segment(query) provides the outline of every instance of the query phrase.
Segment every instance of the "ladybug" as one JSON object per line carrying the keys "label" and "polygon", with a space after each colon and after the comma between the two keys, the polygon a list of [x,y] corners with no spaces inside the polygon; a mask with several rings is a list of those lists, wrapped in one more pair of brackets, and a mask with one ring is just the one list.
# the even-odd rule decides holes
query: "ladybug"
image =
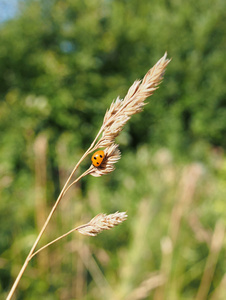
{"label": "ladybug", "polygon": [[104,151],[102,150],[98,150],[100,151],[95,152],[92,157],[91,160],[92,160],[92,164],[96,167],[99,167],[103,161],[103,160],[105,156]]}

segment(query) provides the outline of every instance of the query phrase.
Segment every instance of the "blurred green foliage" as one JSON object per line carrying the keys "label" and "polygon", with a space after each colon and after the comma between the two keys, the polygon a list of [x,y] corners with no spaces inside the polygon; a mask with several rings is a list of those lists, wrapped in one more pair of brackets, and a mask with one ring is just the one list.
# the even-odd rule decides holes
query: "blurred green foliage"
{"label": "blurred green foliage", "polygon": [[[138,78],[142,78],[148,69],[167,51],[172,60],[167,69],[164,80],[142,113],[132,118],[118,139],[123,155],[115,172],[105,178],[85,178],[61,205],[46,235],[46,242],[101,212],[128,211],[130,219],[120,227],[93,239],[81,238],[77,235],[55,245],[32,262],[21,281],[18,290],[18,299],[124,299],[155,271],[162,271],[166,276],[166,284],[140,299],[191,299],[197,294],[211,247],[212,233],[222,219],[225,227],[226,211],[226,163],[224,153],[226,146],[226,66],[225,61],[226,37],[226,0],[175,1],[150,0],[102,0],[82,1],[26,0],[20,2],[20,10],[14,18],[0,24],[0,214],[1,221],[0,242],[0,294],[6,295],[24,260],[45,218],[72,168],[92,141],[99,129],[106,110],[117,96],[124,97],[130,85]],[[200,162],[195,167],[202,171],[190,203],[181,218],[179,236],[169,255],[164,254],[164,247],[173,241],[172,216],[177,207],[178,195],[183,188],[178,183],[195,160]],[[214,275],[208,290],[208,299],[225,299],[219,287],[225,271],[225,238]],[[81,168],[87,167],[91,163],[87,160]],[[220,295],[213,298],[216,290]]]}

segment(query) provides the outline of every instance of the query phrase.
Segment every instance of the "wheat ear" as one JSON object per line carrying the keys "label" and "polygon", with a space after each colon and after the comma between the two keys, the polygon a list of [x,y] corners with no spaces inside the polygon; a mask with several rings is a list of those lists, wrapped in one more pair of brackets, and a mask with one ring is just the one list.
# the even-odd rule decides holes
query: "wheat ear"
{"label": "wheat ear", "polygon": [[[119,134],[128,120],[135,114],[141,111],[145,104],[144,102],[147,97],[151,96],[158,87],[163,77],[166,67],[170,61],[167,57],[167,52],[147,73],[142,81],[138,80],[131,86],[123,101],[118,98],[111,104],[110,108],[106,113],[104,117],[103,123],[96,137],[88,149],[81,158],[72,171],[60,193],[46,220],[27,257],[10,291],[6,300],[10,300],[11,299],[22,276],[29,262],[34,255],[34,252],[50,221],[54,212],[65,194],[73,184],[79,181],[83,177],[89,174],[93,176],[98,177],[109,173],[114,170],[114,163],[120,159],[120,154],[118,147],[115,143],[115,139]],[[98,148],[105,148],[105,160],[101,166],[97,168],[91,165],[89,169],[87,170],[75,180],[71,183],[72,178],[81,163],[87,156]]]}

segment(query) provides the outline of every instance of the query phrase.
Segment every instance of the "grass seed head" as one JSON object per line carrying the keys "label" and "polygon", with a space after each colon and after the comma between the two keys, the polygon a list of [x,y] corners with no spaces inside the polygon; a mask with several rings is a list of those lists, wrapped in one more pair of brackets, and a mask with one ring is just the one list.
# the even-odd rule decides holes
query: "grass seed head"
{"label": "grass seed head", "polygon": [[80,232],[81,234],[91,236],[95,236],[100,233],[104,230],[109,230],[114,227],[118,225],[127,219],[127,215],[126,212],[115,212],[117,213],[107,215],[105,214],[99,214],[92,219],[89,223],[82,225],[76,228],[76,230]]}
{"label": "grass seed head", "polygon": [[127,94],[122,101],[119,97],[114,101],[112,103],[109,110],[107,110],[104,119],[102,127],[103,129],[102,136],[97,143],[98,147],[105,147],[109,146],[114,143],[115,139],[119,134],[122,130],[125,125],[132,115],[136,114],[142,111],[143,107],[146,103],[144,102],[147,97],[151,96],[158,87],[162,80],[166,67],[170,61],[170,60],[166,58],[167,53],[147,72],[142,81],[137,79],[129,89]]}
{"label": "grass seed head", "polygon": [[94,167],[93,164],[90,168],[90,170],[89,174],[95,177],[99,177],[103,175],[105,175],[115,170],[114,164],[118,162],[118,161],[121,157],[121,154],[117,144],[113,144],[104,149],[105,156],[103,161],[99,167]]}

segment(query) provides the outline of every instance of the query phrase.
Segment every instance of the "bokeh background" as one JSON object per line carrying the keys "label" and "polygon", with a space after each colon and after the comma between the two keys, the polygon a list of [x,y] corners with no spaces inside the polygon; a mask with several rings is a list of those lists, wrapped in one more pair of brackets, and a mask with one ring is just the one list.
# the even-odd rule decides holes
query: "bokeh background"
{"label": "bokeh background", "polygon": [[[138,78],[142,78],[147,71],[167,51],[171,60],[161,86],[149,100],[142,113],[133,117],[118,138],[122,155],[115,171],[109,175],[98,178],[87,176],[70,190],[58,208],[41,242],[41,246],[77,225],[85,223],[100,212],[128,211],[128,220],[119,226],[94,238],[81,236],[75,233],[45,250],[31,261],[17,289],[16,299],[30,300],[43,299],[49,300],[90,299],[131,300],[141,299],[166,300],[222,300],[226,298],[226,158],[225,154],[226,144],[226,0],[192,0],[188,1],[172,0],[85,0],[40,0],[8,1],[0,0],[0,223],[0,298],[4,300],[37,235],[71,170],[90,144],[101,126],[105,111],[117,96],[124,97],[130,85]],[[88,158],[78,170],[78,175],[91,164]]]}

